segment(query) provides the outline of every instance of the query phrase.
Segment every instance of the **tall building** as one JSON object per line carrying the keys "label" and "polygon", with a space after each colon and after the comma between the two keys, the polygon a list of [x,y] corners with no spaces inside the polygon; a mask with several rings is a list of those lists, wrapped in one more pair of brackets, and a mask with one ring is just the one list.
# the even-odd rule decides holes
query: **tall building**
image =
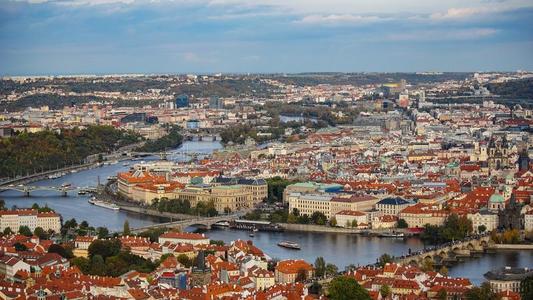
{"label": "tall building", "polygon": [[221,97],[215,96],[211,96],[209,100],[209,108],[212,109],[223,109],[224,107],[224,103],[222,99],[219,98]]}
{"label": "tall building", "polygon": [[189,106],[189,99],[187,95],[183,94],[177,96],[175,101],[176,105],[176,108],[184,108]]}

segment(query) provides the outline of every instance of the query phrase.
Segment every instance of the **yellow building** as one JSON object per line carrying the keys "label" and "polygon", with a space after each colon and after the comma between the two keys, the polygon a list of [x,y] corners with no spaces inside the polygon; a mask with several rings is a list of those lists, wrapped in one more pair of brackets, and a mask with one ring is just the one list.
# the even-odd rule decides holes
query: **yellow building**
{"label": "yellow building", "polygon": [[188,200],[193,207],[197,205],[200,201],[206,203],[212,202],[218,212],[225,212],[228,208],[232,211],[253,207],[253,197],[252,193],[248,191],[246,187],[242,185],[222,185],[220,186],[190,186],[176,192],[176,199],[184,200]]}

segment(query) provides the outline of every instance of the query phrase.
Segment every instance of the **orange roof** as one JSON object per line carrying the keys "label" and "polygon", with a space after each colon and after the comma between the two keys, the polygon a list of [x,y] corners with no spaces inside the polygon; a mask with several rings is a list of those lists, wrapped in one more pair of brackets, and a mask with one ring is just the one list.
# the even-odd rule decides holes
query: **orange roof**
{"label": "orange roof", "polygon": [[292,274],[297,273],[301,270],[309,271],[313,270],[313,266],[303,260],[284,260],[277,263],[276,270],[279,272],[287,274]]}

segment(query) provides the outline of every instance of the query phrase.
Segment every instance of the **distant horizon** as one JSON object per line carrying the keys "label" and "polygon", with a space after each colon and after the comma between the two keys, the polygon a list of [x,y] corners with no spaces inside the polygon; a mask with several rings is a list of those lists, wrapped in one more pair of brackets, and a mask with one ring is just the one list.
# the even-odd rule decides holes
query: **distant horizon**
{"label": "distant horizon", "polygon": [[85,77],[94,76],[159,76],[163,75],[178,76],[194,75],[198,76],[207,75],[211,76],[219,74],[224,75],[241,75],[245,76],[258,75],[273,75],[286,76],[297,75],[307,75],[346,74],[407,74],[432,75],[451,73],[465,73],[463,74],[475,73],[533,73],[533,71],[527,70],[520,69],[516,70],[512,70],[464,71],[315,71],[293,72],[148,72],[144,73],[140,72],[126,72],[122,73],[116,72],[104,73],[78,73],[32,74],[4,74],[0,75],[2,78],[17,77],[44,77],[63,76],[68,77],[87,76]]}

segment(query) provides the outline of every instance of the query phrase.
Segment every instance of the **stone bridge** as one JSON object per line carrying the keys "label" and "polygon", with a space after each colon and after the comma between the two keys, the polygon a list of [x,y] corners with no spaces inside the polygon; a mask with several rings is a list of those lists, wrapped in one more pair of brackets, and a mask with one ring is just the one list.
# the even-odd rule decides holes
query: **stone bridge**
{"label": "stone bridge", "polygon": [[438,247],[420,251],[421,252],[414,252],[410,255],[408,255],[394,258],[394,262],[404,265],[421,265],[426,260],[430,260],[438,265],[444,265],[455,261],[460,257],[468,257],[475,253],[479,253],[484,251],[493,245],[489,235],[482,235],[484,236],[475,237],[460,241],[448,243]]}
{"label": "stone bridge", "polygon": [[139,233],[149,229],[162,228],[166,227],[167,228],[177,229],[182,232],[186,227],[193,226],[201,226],[205,227],[210,228],[213,224],[221,222],[230,222],[235,220],[239,218],[241,214],[234,214],[232,215],[225,215],[213,217],[200,217],[191,219],[175,221],[171,222],[161,223],[151,225],[137,228],[131,230],[132,233]]}
{"label": "stone bridge", "polygon": [[30,192],[35,191],[57,191],[61,193],[63,197],[66,197],[68,192],[71,191],[77,190],[78,189],[70,186],[40,186],[18,185],[16,186],[14,185],[10,186],[0,186],[0,192],[11,190],[17,191],[23,193],[26,197],[30,197]]}

